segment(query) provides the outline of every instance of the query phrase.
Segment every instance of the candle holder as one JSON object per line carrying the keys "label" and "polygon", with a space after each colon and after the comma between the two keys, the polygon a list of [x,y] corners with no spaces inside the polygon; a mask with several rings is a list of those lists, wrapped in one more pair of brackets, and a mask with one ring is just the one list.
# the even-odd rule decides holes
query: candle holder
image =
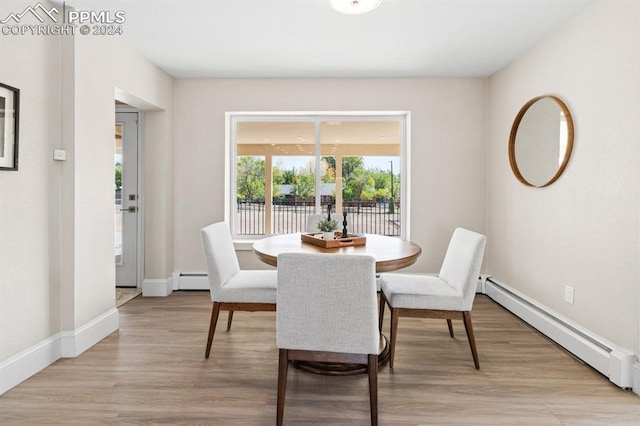
{"label": "candle holder", "polygon": [[342,238],[348,238],[347,223],[347,211],[345,210],[343,210],[343,225]]}

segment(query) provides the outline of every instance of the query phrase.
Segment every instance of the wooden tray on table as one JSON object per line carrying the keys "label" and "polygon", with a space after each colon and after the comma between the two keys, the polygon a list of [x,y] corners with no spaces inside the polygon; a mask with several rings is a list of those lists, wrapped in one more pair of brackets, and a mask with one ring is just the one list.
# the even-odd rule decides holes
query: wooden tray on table
{"label": "wooden tray on table", "polygon": [[326,240],[322,238],[322,233],[302,233],[301,236],[302,241],[319,246],[326,249],[362,245],[366,245],[366,237],[361,235],[351,234],[346,238],[342,238],[342,233],[338,231],[335,232],[336,238],[333,240]]}

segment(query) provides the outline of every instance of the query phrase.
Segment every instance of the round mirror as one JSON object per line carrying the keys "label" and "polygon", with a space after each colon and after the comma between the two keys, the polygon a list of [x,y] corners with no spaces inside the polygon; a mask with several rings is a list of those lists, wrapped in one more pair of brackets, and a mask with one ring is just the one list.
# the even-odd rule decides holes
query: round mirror
{"label": "round mirror", "polygon": [[567,106],[558,98],[554,96],[546,95],[533,98],[522,107],[515,119],[511,130],[509,142],[509,160],[513,172],[520,182],[528,186],[541,188],[549,185],[557,180],[566,167],[572,151],[574,132],[573,122]]}

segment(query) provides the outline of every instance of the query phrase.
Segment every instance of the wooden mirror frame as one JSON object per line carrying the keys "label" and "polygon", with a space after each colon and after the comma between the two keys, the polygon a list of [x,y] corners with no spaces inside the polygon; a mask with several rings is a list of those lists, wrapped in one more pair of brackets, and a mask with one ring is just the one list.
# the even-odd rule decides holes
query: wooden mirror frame
{"label": "wooden mirror frame", "polygon": [[[551,95],[542,95],[533,98],[529,101],[521,108],[516,117],[512,126],[509,139],[509,160],[512,171],[518,180],[523,184],[530,187],[541,188],[548,186],[555,182],[565,170],[572,152],[574,139],[574,126],[571,114],[565,103],[558,97]],[[531,106],[543,99],[550,99],[554,101],[561,110],[566,118],[567,128],[567,143],[563,160],[553,176],[545,183],[541,185],[536,185],[528,181],[522,174],[517,164],[515,148],[517,132],[520,124],[526,113]]]}

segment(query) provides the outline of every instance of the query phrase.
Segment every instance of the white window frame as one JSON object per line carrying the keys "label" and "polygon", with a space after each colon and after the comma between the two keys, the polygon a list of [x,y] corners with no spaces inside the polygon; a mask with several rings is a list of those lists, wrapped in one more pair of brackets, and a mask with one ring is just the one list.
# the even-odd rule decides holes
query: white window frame
{"label": "white window frame", "polygon": [[[224,190],[225,204],[225,221],[230,225],[234,241],[248,243],[268,236],[261,237],[240,235],[235,235],[234,210],[236,206],[236,166],[237,162],[236,125],[239,121],[296,121],[314,122],[316,127],[315,137],[316,177],[316,185],[318,185],[321,178],[320,169],[321,165],[320,152],[317,148],[319,141],[319,123],[325,121],[378,121],[382,119],[399,120],[401,129],[400,158],[401,168],[400,172],[401,186],[400,196],[401,204],[401,238],[410,240],[410,214],[411,202],[410,198],[411,190],[410,174],[411,136],[411,111],[333,111],[329,112],[319,111],[313,112],[279,111],[238,111],[225,113],[225,186]],[[316,211],[320,206],[320,197],[316,197]]]}

